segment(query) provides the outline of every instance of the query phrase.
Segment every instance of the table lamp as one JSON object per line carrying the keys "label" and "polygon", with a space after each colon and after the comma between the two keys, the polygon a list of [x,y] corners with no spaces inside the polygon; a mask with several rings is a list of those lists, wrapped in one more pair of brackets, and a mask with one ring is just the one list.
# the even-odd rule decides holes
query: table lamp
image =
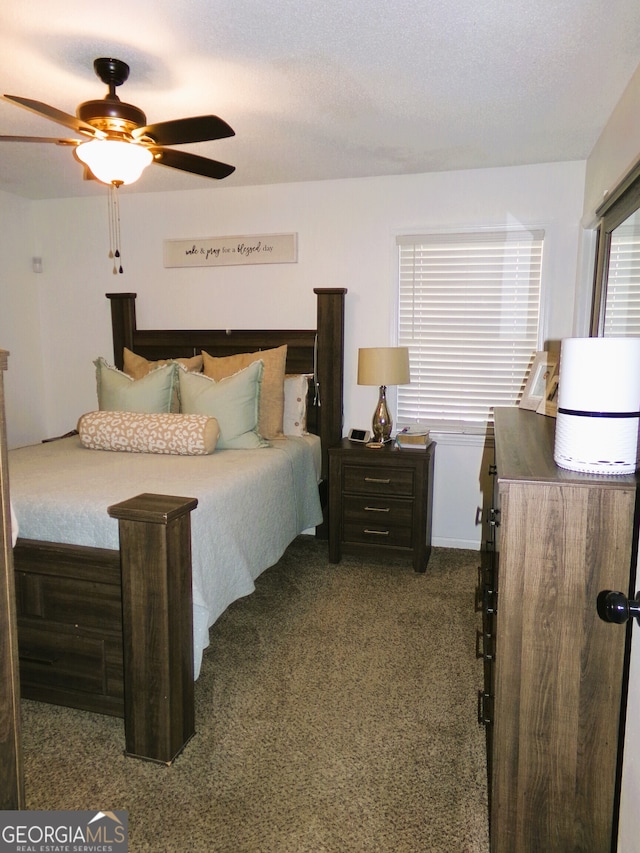
{"label": "table lamp", "polygon": [[359,385],[379,385],[379,399],[372,420],[372,433],[376,442],[388,442],[391,438],[392,420],[386,402],[386,386],[406,384],[410,383],[409,352],[408,347],[377,347],[373,348],[360,348],[358,352],[358,377],[357,381]]}

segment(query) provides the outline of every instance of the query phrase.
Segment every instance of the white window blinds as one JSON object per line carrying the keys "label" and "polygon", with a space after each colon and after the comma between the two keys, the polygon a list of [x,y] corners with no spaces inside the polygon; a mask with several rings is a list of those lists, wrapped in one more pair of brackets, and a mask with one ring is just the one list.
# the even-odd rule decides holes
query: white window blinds
{"label": "white window blinds", "polygon": [[404,426],[420,421],[456,431],[479,431],[493,419],[493,407],[514,405],[520,396],[533,355],[538,348],[543,231],[489,232],[409,236],[399,237],[399,282],[398,345],[410,347],[411,384],[398,387],[398,424]]}
{"label": "white window blinds", "polygon": [[632,336],[640,336],[640,214],[636,212],[624,222],[614,229],[611,235],[609,263],[607,279],[603,335],[623,337]]}

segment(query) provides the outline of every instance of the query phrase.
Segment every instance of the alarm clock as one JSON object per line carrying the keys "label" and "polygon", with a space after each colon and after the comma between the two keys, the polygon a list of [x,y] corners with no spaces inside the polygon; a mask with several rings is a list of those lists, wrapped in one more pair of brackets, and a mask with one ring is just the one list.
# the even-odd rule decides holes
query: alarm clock
{"label": "alarm clock", "polygon": [[354,442],[366,444],[370,441],[371,435],[368,430],[353,428],[349,430],[348,437],[349,440]]}

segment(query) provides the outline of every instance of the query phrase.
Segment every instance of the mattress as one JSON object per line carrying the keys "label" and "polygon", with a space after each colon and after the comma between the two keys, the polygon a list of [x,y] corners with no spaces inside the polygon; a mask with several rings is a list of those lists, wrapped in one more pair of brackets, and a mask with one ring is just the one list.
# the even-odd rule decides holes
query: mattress
{"label": "mattress", "polygon": [[315,435],[274,440],[269,447],[249,450],[218,450],[209,456],[179,456],[90,450],[84,447],[77,436],[11,450],[8,455],[11,501],[22,538],[113,549],[119,549],[118,522],[107,514],[108,506],[146,492],[198,498],[198,506],[191,514],[194,623],[194,674],[198,678],[203,651],[209,643],[208,629],[233,601],[251,593],[261,572],[278,561],[292,540],[299,534],[323,522],[318,490],[321,440]]}

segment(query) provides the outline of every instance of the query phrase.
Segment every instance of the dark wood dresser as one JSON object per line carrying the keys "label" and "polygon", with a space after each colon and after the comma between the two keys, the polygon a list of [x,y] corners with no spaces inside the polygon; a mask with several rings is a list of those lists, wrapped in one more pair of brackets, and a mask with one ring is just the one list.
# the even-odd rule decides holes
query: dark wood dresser
{"label": "dark wood dresser", "polygon": [[594,476],[558,469],[553,460],[555,420],[512,407],[495,411],[497,485],[494,518],[499,530],[493,576],[485,577],[485,606],[489,621],[484,633],[495,660],[485,669],[487,709],[481,715],[493,730],[490,739],[491,853],[565,853],[599,853],[614,850],[617,828],[620,713],[626,702],[628,627],[604,623],[595,610],[598,594],[603,588],[630,593],[634,585],[636,551],[638,476]]}
{"label": "dark wood dresser", "polygon": [[431,549],[431,526],[435,443],[431,442],[424,449],[401,449],[390,443],[382,448],[370,448],[343,438],[341,444],[329,449],[329,558],[331,562],[340,562],[343,549],[383,552],[390,550],[405,552],[411,558],[414,570],[425,572]]}

